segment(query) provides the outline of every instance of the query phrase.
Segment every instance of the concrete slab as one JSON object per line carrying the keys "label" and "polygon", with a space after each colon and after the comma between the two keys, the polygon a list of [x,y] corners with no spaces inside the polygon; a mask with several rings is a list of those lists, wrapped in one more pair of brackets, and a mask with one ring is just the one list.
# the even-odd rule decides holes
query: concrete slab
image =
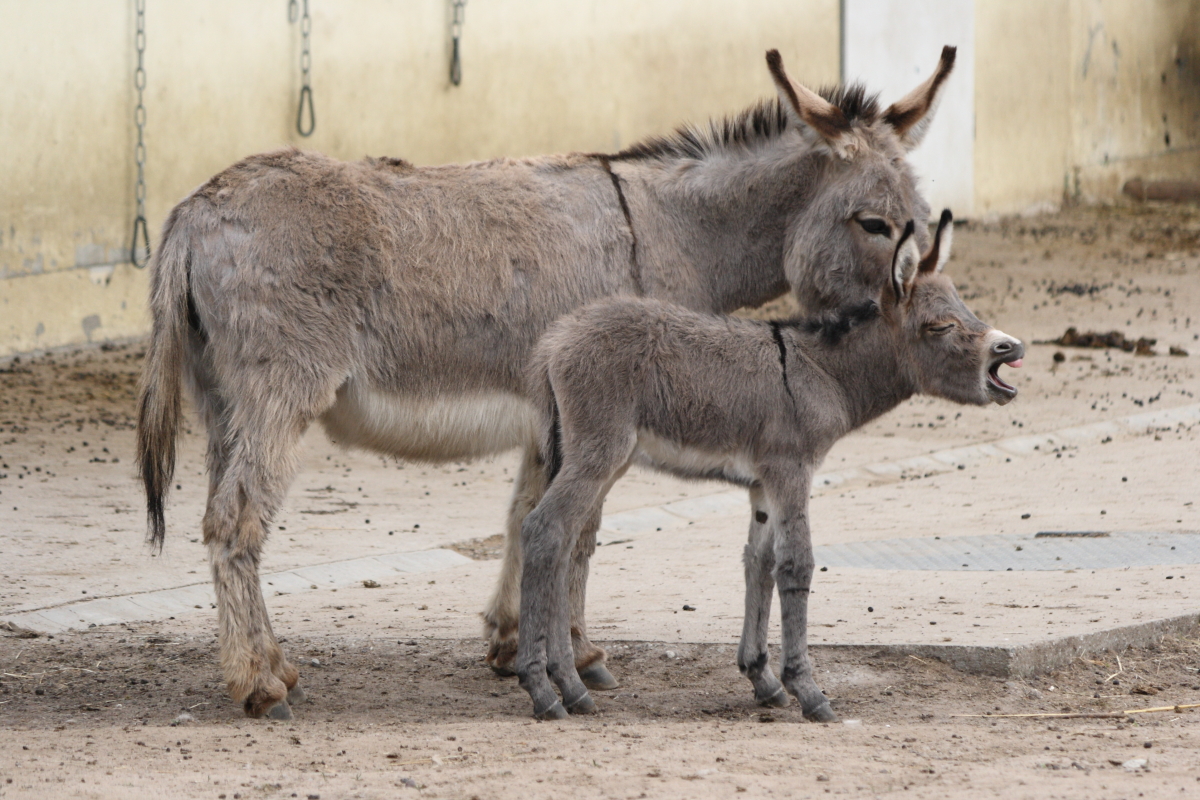
{"label": "concrete slab", "polygon": [[[994,674],[1025,674],[1054,667],[1082,653],[1194,630],[1200,620],[1200,565],[1181,549],[1170,566],[1112,555],[1106,564],[1067,559],[1060,569],[1025,569],[1013,542],[1027,542],[1029,556],[1079,544],[1033,540],[1038,530],[1111,529],[1114,523],[1132,534],[1182,535],[1196,485],[1181,492],[1179,483],[1139,481],[1139,475],[1184,474],[1182,465],[1193,465],[1200,404],[1084,426],[951,447],[887,461],[860,461],[820,473],[812,503],[813,536],[821,566],[812,590],[809,637],[814,649],[855,647],[940,658],[962,668]],[[470,478],[486,489],[492,506],[455,507],[452,526],[439,530],[434,506],[422,507],[421,526],[397,524],[408,513],[367,501],[393,473],[353,477],[356,501],[340,500],[321,486],[282,519],[274,538],[298,541],[277,558],[287,564],[262,576],[274,623],[280,635],[331,633],[349,636],[478,637],[480,611],[492,590],[499,562],[475,562],[429,542],[490,536],[503,507],[508,461],[472,465]],[[745,493],[716,484],[687,484],[635,471],[613,491],[600,540],[622,545],[598,549],[589,586],[589,626],[596,641],[735,643],[740,633],[742,616],[742,552],[748,507]],[[75,627],[174,618],[173,626],[211,625],[212,599],[202,562],[188,557],[160,574],[190,575],[186,583],[81,602],[26,603],[2,616],[27,627],[50,632]],[[463,468],[421,471],[408,469],[411,492],[450,498],[465,485]],[[318,528],[302,520],[318,511],[386,520],[383,531],[344,525],[328,540],[310,538]],[[1117,520],[1104,516],[1104,500],[1137,485],[1140,511]],[[960,561],[946,548],[982,546],[987,538],[1007,562]],[[974,540],[950,535],[962,531],[986,532]],[[1151,457],[1141,443],[1157,438]],[[329,559],[340,548],[354,557]],[[363,588],[362,580],[377,581],[381,588]]]}

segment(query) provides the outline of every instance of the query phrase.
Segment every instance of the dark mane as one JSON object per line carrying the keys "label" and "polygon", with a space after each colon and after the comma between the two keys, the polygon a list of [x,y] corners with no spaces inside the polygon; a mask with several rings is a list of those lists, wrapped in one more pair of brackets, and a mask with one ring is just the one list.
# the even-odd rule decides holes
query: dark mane
{"label": "dark mane", "polygon": [[779,324],[785,327],[790,327],[807,334],[818,336],[823,343],[830,346],[835,346],[854,328],[878,318],[882,313],[876,300],[869,300],[857,305],[846,308],[832,310],[819,315],[793,319]]}
{"label": "dark mane", "polygon": [[[615,154],[601,156],[610,161],[623,161],[647,159],[684,159],[701,160],[712,153],[737,147],[750,147],[757,143],[776,139],[792,125],[778,99],[760,101],[750,108],[734,116],[711,120],[707,127],[688,125],[682,126],[669,136],[649,138]],[[826,100],[839,107],[850,123],[873,124],[879,117],[877,94],[867,94],[866,88],[859,82],[844,86],[840,85],[824,87],[818,93]]]}
{"label": "dark mane", "polygon": [[851,124],[858,123],[869,125],[875,123],[879,118],[878,93],[868,94],[865,86],[861,83],[856,82],[846,85],[838,85],[823,87],[819,90],[820,96],[839,108]]}

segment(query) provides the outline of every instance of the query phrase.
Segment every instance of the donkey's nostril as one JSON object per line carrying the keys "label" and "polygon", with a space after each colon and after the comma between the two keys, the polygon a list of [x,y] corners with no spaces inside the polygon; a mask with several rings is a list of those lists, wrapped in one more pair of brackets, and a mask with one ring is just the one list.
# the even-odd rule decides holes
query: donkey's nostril
{"label": "donkey's nostril", "polygon": [[1013,342],[1001,340],[993,344],[992,349],[995,354],[1005,354],[1011,351],[1013,348]]}

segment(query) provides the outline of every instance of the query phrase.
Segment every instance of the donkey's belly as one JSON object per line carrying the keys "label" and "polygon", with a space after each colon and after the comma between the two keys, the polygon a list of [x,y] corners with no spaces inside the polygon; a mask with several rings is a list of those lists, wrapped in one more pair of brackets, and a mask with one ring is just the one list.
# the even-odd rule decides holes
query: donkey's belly
{"label": "donkey's belly", "polygon": [[689,479],[701,479],[720,480],[748,487],[758,484],[750,458],[740,453],[718,453],[687,446],[661,437],[644,429],[637,432],[638,439],[634,457],[634,462]]}
{"label": "donkey's belly", "polygon": [[535,411],[524,399],[508,393],[473,393],[430,398],[398,395],[367,388],[351,380],[339,390],[336,405],[323,415],[321,420],[329,436],[339,444],[361,447],[403,458],[430,461],[444,461],[492,454],[527,444],[533,438]]}

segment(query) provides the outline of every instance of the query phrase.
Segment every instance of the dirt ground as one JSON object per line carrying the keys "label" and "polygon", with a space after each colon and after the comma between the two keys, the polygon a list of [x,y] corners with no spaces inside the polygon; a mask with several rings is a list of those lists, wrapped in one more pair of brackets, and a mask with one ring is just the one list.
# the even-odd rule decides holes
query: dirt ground
{"label": "dirt ground", "polygon": [[[1200,796],[1200,709],[1154,712],[1118,719],[961,716],[1030,713],[1094,713],[1200,703],[1200,641],[1168,638],[1153,647],[1084,657],[1055,673],[1021,681],[963,674],[935,661],[860,651],[822,650],[817,676],[846,725],[805,724],[794,709],[759,710],[735,667],[730,643],[604,641],[623,688],[598,696],[601,714],[537,724],[516,682],[494,677],[482,663],[483,644],[449,625],[441,636],[365,628],[388,611],[378,603],[333,628],[291,612],[275,621],[311,697],[290,724],[249,721],[223,694],[211,625],[191,617],[30,638],[0,632],[0,797],[436,798],[620,797],[825,796],[1151,798]],[[1200,209],[1150,205],[1120,208],[1077,208],[1055,215],[958,226],[950,272],[976,314],[1030,344],[1025,367],[1012,375],[1022,395],[1005,409],[966,409],[919,397],[838,444],[825,466],[834,469],[1196,403],[1200,385]],[[200,430],[184,437],[168,556],[151,561],[141,545],[143,512],[132,468],[133,413],[143,342],[0,361],[0,619],[7,612],[200,581],[207,571],[189,510],[203,503]],[[909,479],[874,490],[817,491],[814,524],[889,511],[874,535],[895,537],[918,523],[1007,532],[1107,525],[1126,530],[1198,530],[1197,430],[1188,427],[1071,448],[979,471]],[[508,486],[506,461],[424,468],[315,447],[294,487],[268,554],[268,567],[285,568],[321,552],[331,560],[384,550],[390,525],[424,547],[453,547],[475,559],[495,556],[496,539],[461,531],[498,530]],[[1155,340],[1151,354],[1047,345],[1068,327]],[[667,485],[676,496],[703,489],[634,477],[628,494],[613,493],[609,509],[634,508]]]}

